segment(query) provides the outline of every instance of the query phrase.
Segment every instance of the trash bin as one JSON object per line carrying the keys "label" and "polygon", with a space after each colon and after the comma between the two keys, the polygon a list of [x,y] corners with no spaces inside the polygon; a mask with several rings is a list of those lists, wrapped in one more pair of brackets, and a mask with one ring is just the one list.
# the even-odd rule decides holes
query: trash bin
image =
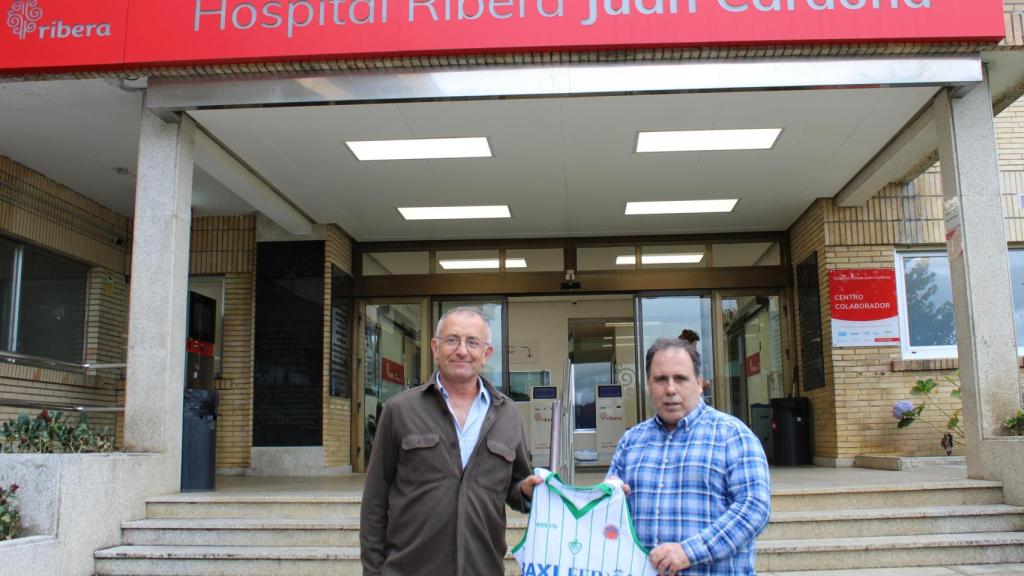
{"label": "trash bin", "polygon": [[218,397],[217,391],[197,388],[186,388],[184,398],[181,481],[181,492],[213,490],[215,482],[216,435],[216,425]]}
{"label": "trash bin", "polygon": [[771,424],[773,435],[774,466],[812,465],[811,432],[811,416],[809,399],[803,397],[795,398],[779,398],[771,400],[772,419]]}
{"label": "trash bin", "polygon": [[761,442],[766,455],[770,460],[773,456],[771,417],[770,408],[769,404],[755,403],[750,406],[751,429]]}

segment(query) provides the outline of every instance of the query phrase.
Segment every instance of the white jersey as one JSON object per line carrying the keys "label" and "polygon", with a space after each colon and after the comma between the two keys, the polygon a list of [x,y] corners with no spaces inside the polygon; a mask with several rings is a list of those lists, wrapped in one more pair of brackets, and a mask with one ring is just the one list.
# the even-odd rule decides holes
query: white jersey
{"label": "white jersey", "polygon": [[523,576],[657,576],[657,571],[651,566],[647,551],[637,542],[621,482],[606,481],[594,486],[584,487],[565,485],[554,473],[537,467],[535,471],[545,482],[535,487],[526,533],[521,542],[513,548],[512,552],[520,566]]}

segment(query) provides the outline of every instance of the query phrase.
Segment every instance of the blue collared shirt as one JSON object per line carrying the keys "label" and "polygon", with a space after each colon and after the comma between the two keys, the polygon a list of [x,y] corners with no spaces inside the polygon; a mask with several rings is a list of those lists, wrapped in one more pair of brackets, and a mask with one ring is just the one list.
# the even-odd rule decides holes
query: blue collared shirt
{"label": "blue collared shirt", "polygon": [[462,468],[465,469],[478,442],[481,429],[490,404],[490,396],[483,382],[478,378],[479,393],[471,406],[464,426],[460,426],[458,419],[452,409],[449,395],[438,373],[437,378],[437,385],[443,395],[455,426],[459,439]]}
{"label": "blue collared shirt", "polygon": [[702,402],[669,432],[657,416],[629,429],[618,444],[608,474],[622,479],[631,489],[628,500],[639,542],[650,550],[663,543],[680,543],[693,566],[683,573],[687,575],[754,575],[755,539],[768,522],[770,511],[770,482],[767,461],[760,441],[742,421],[707,406]]}

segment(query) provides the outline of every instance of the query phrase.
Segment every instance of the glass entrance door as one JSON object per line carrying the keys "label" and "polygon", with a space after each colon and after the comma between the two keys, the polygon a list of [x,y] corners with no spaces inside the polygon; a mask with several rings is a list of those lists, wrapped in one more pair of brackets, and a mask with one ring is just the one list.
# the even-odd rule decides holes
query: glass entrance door
{"label": "glass entrance door", "polygon": [[574,461],[581,466],[607,466],[618,442],[625,430],[637,423],[635,348],[632,318],[589,319],[569,319],[569,347],[573,381],[572,392]]}
{"label": "glass entrance door", "polygon": [[368,463],[378,422],[385,403],[393,396],[406,389],[420,384],[422,379],[423,321],[424,305],[417,303],[374,303],[364,305],[363,315],[362,352],[362,399],[358,424],[363,446],[362,465]]}
{"label": "glass entrance door", "polygon": [[480,309],[488,318],[488,323],[491,333],[491,342],[494,352],[479,374],[501,392],[508,394],[510,391],[506,384],[505,370],[507,353],[507,348],[504,343],[506,338],[505,329],[507,325],[506,310],[506,301],[504,297],[492,299],[455,300],[445,300],[439,299],[434,301],[434,312],[431,326],[427,328],[431,333],[442,315],[449,310],[459,307],[471,307]]}
{"label": "glass entrance door", "polygon": [[[637,351],[638,367],[641,376],[637,382],[646,383],[644,359],[647,349],[660,337],[681,338],[684,330],[692,332],[698,339],[697,346],[701,356],[700,375],[709,381],[713,379],[714,353],[712,323],[712,301],[710,296],[702,295],[659,295],[655,296],[636,296],[637,340],[641,345]],[[704,391],[705,403],[714,406],[714,385]],[[645,418],[653,417],[654,413],[647,401],[645,393],[640,393],[643,400]]]}
{"label": "glass entrance door", "polygon": [[749,425],[762,442],[767,455],[772,457],[770,417],[770,399],[784,397],[782,327],[778,295],[738,295],[734,296],[721,296],[720,307],[725,344],[722,361],[723,382],[719,388],[729,412]]}

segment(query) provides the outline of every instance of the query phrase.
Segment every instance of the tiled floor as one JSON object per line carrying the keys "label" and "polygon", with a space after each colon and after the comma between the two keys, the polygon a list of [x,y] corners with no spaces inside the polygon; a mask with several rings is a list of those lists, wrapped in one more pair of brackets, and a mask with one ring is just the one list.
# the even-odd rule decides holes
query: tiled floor
{"label": "tiled floor", "polygon": [[922,567],[879,569],[827,571],[769,572],[762,572],[759,576],[966,576],[1019,576],[1024,575],[1024,564],[991,564],[985,565],[943,567]]}

